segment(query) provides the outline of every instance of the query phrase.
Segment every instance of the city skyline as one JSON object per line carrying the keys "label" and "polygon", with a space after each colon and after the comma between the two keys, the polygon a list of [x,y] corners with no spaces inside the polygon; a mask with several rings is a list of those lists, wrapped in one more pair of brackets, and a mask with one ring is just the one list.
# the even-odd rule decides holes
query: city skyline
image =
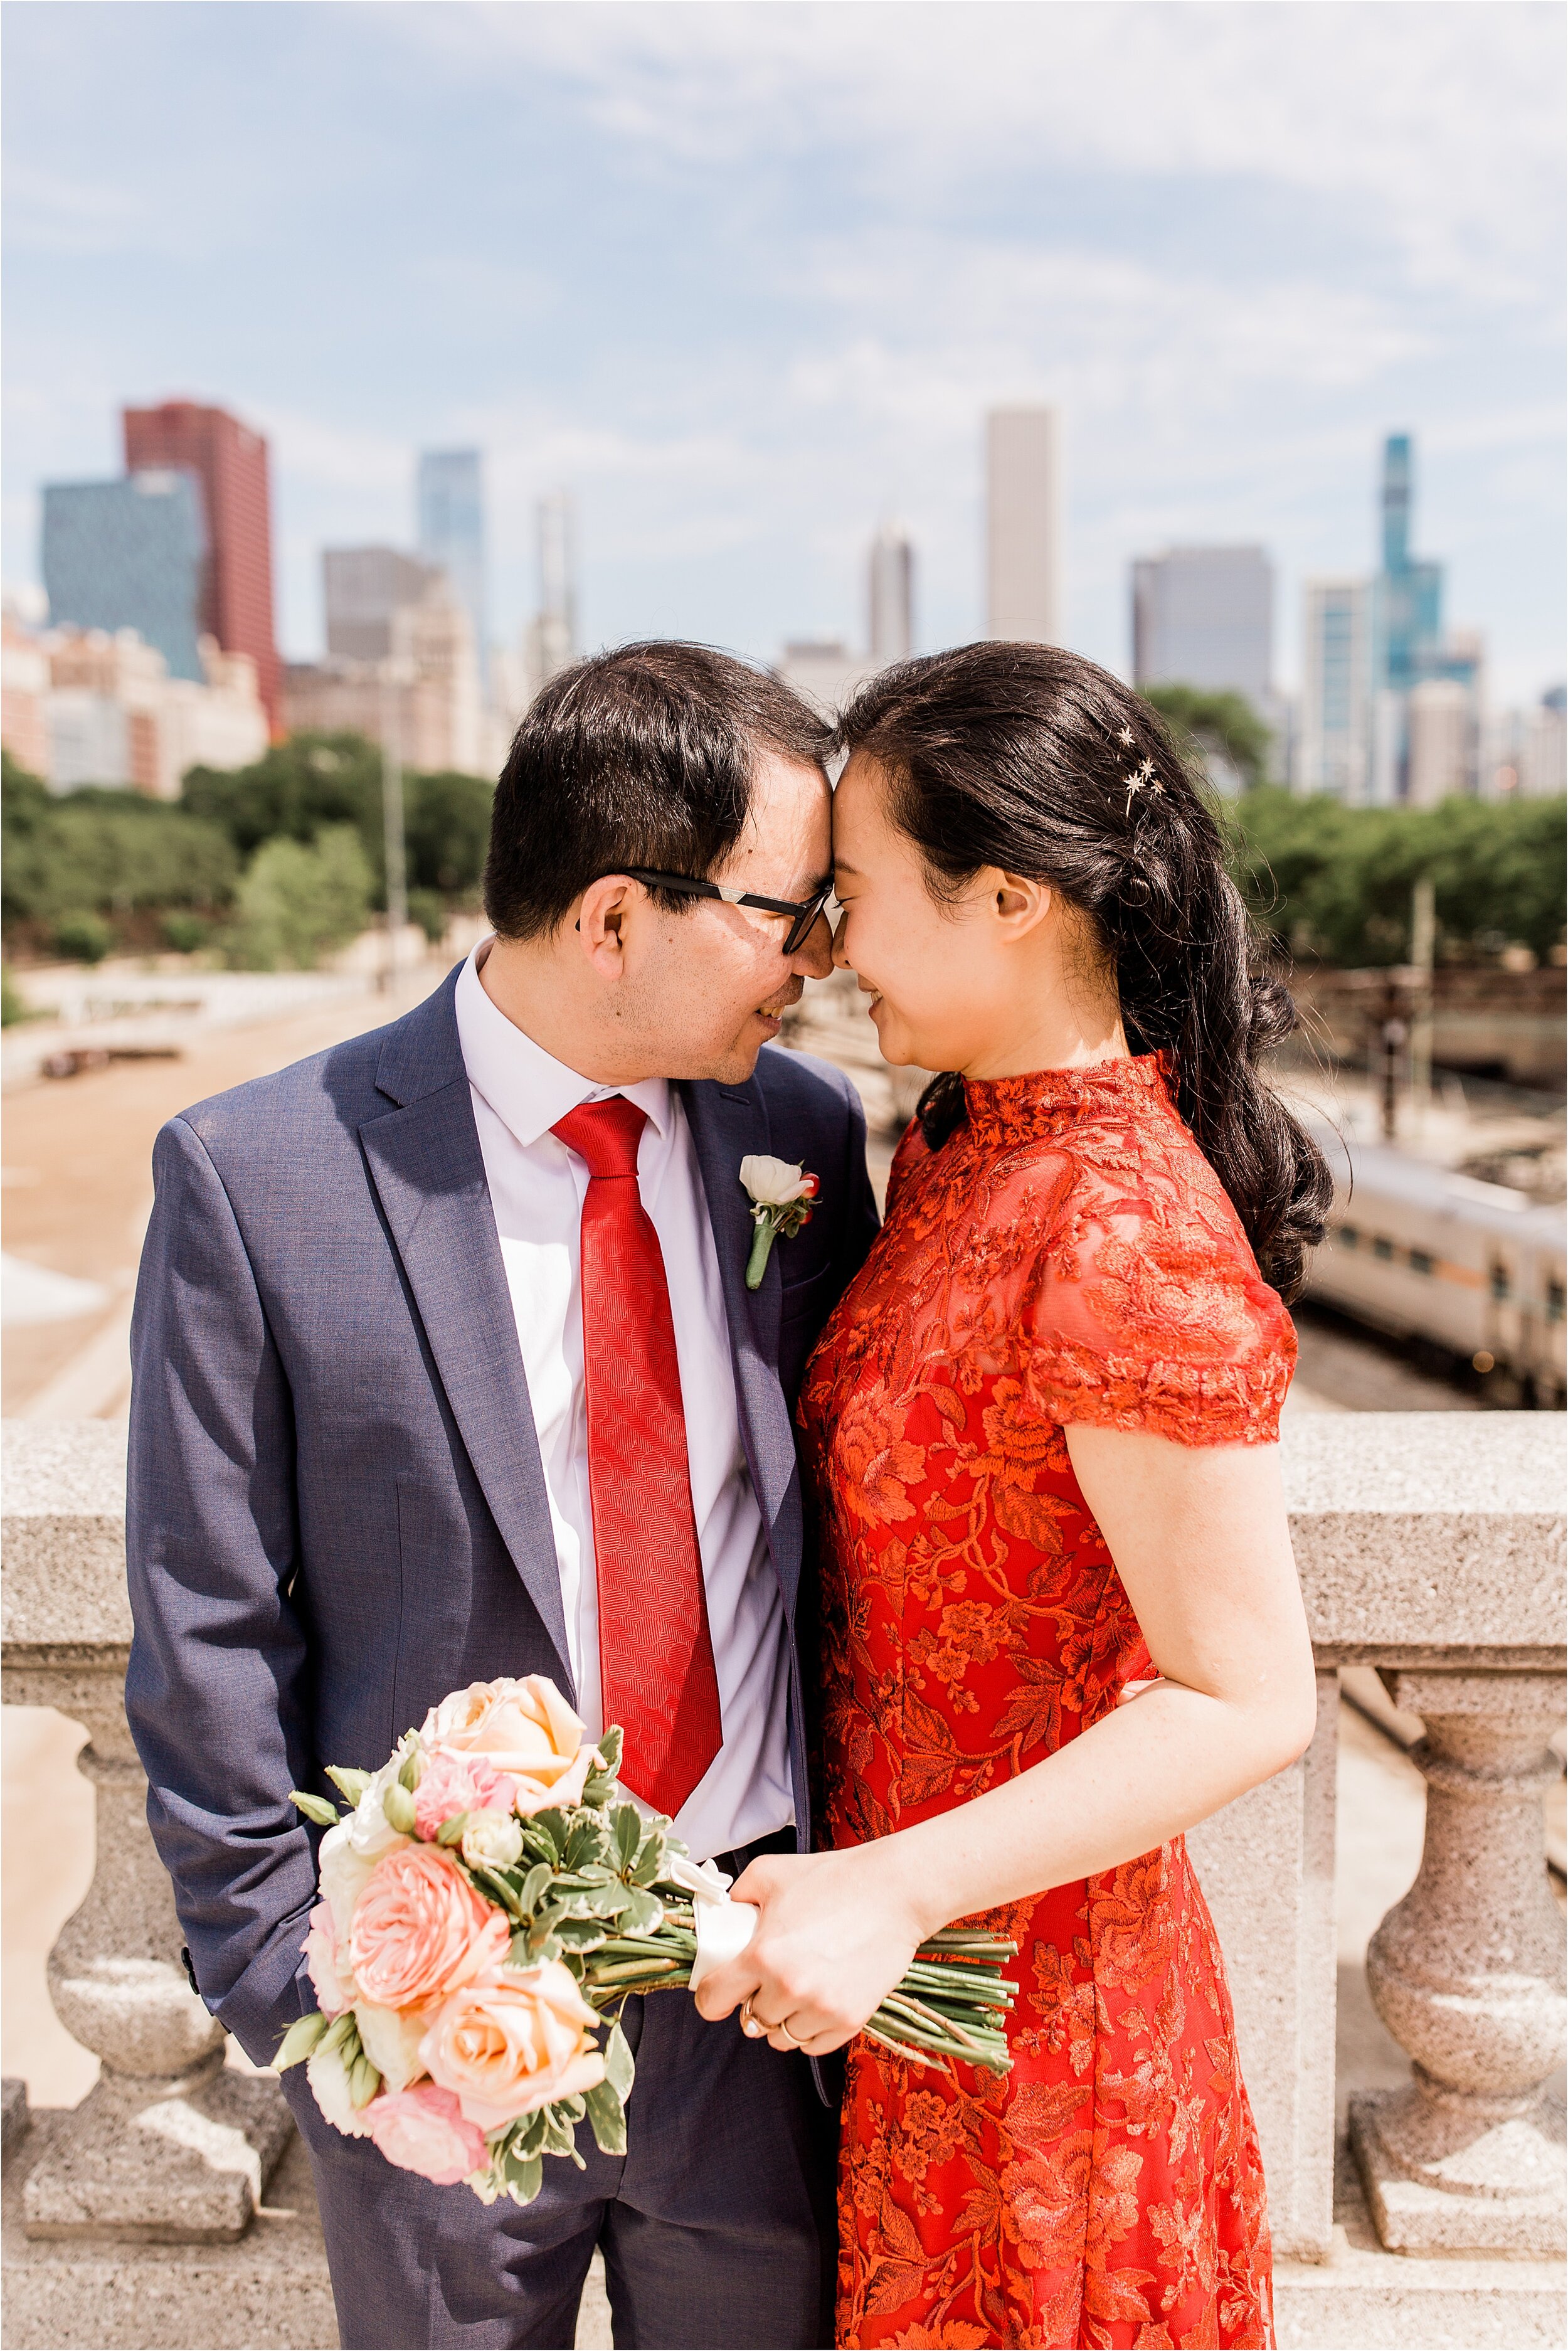
{"label": "city skyline", "polygon": [[861,634],[863,548],[883,514],[897,512],[919,552],[921,644],[947,643],[984,628],[983,434],[987,408],[1048,402],[1063,412],[1066,640],[1126,673],[1129,564],[1171,544],[1262,542],[1278,569],[1280,682],[1295,684],[1302,578],[1373,568],[1372,494],[1385,434],[1409,430],[1422,455],[1423,542],[1447,559],[1451,608],[1485,631],[1495,698],[1527,702],[1561,674],[1557,14],[1542,7],[965,9],[840,8],[704,9],[664,8],[105,10],[89,4],[11,16],[6,583],[37,579],[39,486],[116,472],[120,404],[182,396],[223,402],[272,443],[283,650],[297,659],[320,651],[320,549],[416,542],[412,475],[421,449],[479,448],[487,472],[492,636],[511,646],[535,606],[534,507],[566,486],[577,507],[581,641],[691,632],[771,659],[788,638]]}

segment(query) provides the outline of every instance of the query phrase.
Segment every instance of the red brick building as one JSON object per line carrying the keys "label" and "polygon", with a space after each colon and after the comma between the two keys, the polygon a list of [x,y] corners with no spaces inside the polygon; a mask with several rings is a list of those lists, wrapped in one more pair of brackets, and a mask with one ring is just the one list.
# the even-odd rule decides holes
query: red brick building
{"label": "red brick building", "polygon": [[275,736],[281,729],[280,668],[274,631],[267,444],[265,439],[222,409],[175,400],[155,407],[123,411],[125,458],[128,472],[162,467],[184,467],[200,478],[209,542],[201,623],[226,653],[248,654],[256,664],[257,688]]}

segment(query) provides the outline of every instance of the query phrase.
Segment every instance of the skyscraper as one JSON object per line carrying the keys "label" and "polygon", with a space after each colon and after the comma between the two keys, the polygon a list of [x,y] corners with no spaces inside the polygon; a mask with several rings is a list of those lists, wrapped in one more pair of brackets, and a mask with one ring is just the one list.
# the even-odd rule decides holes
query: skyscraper
{"label": "skyscraper", "polygon": [[1300,780],[1304,790],[1333,792],[1352,805],[1363,805],[1368,795],[1372,702],[1370,692],[1371,601],[1369,583],[1362,578],[1309,579],[1304,587],[1305,629]]}
{"label": "skyscraper", "polygon": [[176,400],[148,409],[127,408],[122,414],[127,472],[163,468],[183,469],[195,476],[201,487],[206,545],[201,624],[225,653],[248,654],[256,663],[258,691],[275,731],[280,723],[280,675],[274,631],[268,456],[266,440],[221,409]]}
{"label": "skyscraper", "polygon": [[530,697],[578,656],[575,569],[575,517],[571,496],[567,491],[556,491],[540,497],[537,509],[539,609],[528,632],[527,662]]}
{"label": "skyscraper", "polygon": [[162,654],[169,675],[200,683],[204,679],[198,642],[203,627],[206,542],[199,486],[188,472],[149,469],[119,480],[45,486],[41,567],[54,625],[111,633],[129,628]]}
{"label": "skyscraper", "polygon": [[422,558],[445,570],[458,599],[469,614],[482,678],[488,651],[482,453],[470,449],[421,454],[417,475],[418,546]]}
{"label": "skyscraper", "polygon": [[1239,692],[1261,712],[1269,696],[1272,673],[1273,574],[1266,551],[1256,546],[1179,548],[1134,562],[1132,592],[1134,682],[1139,685],[1176,682],[1209,690]]}
{"label": "skyscraper", "polygon": [[883,524],[873,541],[869,559],[869,646],[873,664],[879,666],[907,659],[913,650],[914,551],[909,538],[890,523]]}
{"label": "skyscraper", "polygon": [[1054,406],[993,409],[987,417],[987,630],[992,639],[1060,643],[1061,628],[1061,532],[1060,416]]}
{"label": "skyscraper", "polygon": [[385,546],[323,549],[322,565],[327,646],[329,656],[362,661],[383,660],[392,652],[393,615],[402,608],[417,604],[444,574],[439,567]]}

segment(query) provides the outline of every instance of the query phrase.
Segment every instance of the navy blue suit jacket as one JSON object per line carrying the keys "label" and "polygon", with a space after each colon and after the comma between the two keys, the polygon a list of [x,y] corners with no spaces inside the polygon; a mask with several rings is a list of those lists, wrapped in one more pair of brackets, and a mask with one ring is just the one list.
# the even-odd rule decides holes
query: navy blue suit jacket
{"label": "navy blue suit jacket", "polygon": [[[135,1627],[126,1708],[150,1783],[149,1812],[204,2000],[256,2061],[270,2061],[282,2031],[310,2001],[298,1950],[314,1888],[313,1841],[288,1799],[291,1787],[322,1787],[326,1761],[373,1768],[442,1696],[474,1680],[540,1672],[573,1690],[544,1478],[452,1004],[456,976],[394,1024],[190,1109],[165,1126],[154,1148],[155,1206],[142,1259],[135,1312],[126,1551]],[[808,1058],[768,1047],[746,1084],[683,1083],[723,1278],[743,1439],[792,1642],[791,1747],[801,1844],[810,1836],[799,1628],[811,1612],[791,1415],[805,1358],[876,1230],[859,1098],[841,1074]],[[743,1286],[752,1228],[738,1164],[752,1152],[803,1162],[822,1186],[811,1221],[775,1250],[758,1292]]]}

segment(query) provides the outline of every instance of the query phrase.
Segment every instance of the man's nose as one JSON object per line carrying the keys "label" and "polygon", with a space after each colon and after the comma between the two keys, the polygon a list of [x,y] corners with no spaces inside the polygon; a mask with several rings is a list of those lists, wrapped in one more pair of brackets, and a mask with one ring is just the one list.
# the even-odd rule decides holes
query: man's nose
{"label": "man's nose", "polygon": [[825,912],[820,914],[800,946],[790,958],[790,967],[803,977],[822,978],[829,975],[835,960],[835,942]]}

